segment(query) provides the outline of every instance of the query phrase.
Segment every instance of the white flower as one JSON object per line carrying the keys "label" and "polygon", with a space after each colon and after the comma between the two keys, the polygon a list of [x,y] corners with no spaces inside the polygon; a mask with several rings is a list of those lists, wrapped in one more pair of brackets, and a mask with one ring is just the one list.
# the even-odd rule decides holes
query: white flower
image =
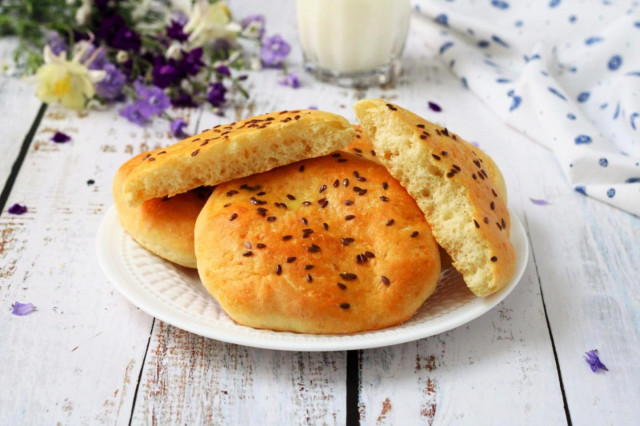
{"label": "white flower", "polygon": [[180,59],[182,55],[181,52],[182,48],[181,43],[174,41],[174,43],[173,41],[167,50],[166,49],[165,57],[169,59]]}
{"label": "white flower", "polygon": [[60,103],[64,106],[75,109],[81,109],[86,105],[86,100],[92,98],[95,93],[94,83],[101,81],[105,76],[105,70],[89,70],[81,60],[86,52],[86,45],[79,48],[70,62],[66,58],[66,52],[61,52],[56,56],[50,49],[48,45],[44,47],[44,57],[45,63],[37,70],[36,77],[38,81],[37,96],[46,103]]}
{"label": "white flower", "polygon": [[82,0],[82,5],[77,9],[75,17],[76,21],[78,25],[82,25],[86,24],[91,14],[92,8],[92,0]]}
{"label": "white flower", "polygon": [[129,60],[129,56],[128,52],[123,50],[119,50],[116,55],[116,61],[119,63],[123,63],[128,61]]}
{"label": "white flower", "polygon": [[225,3],[221,2],[210,4],[208,0],[196,0],[189,14],[189,20],[184,28],[185,33],[190,33],[189,38],[190,44],[194,46],[201,46],[209,41],[217,39],[235,39],[241,30],[240,24],[231,21],[231,15],[229,10]]}

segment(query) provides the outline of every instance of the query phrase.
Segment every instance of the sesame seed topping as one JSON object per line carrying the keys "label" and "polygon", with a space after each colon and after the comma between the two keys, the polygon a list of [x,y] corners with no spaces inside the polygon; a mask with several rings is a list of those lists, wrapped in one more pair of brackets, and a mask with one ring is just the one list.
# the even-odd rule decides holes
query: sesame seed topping
{"label": "sesame seed topping", "polygon": [[333,187],[336,188],[338,187],[340,183],[339,179],[336,179],[333,183]]}
{"label": "sesame seed topping", "polygon": [[199,151],[199,149],[197,149],[191,153],[191,156],[195,156],[198,155]]}
{"label": "sesame seed topping", "polygon": [[[343,303],[339,305],[340,307],[340,308],[344,309],[348,309],[350,308],[350,304],[348,303]],[[395,110],[394,108],[393,110]]]}
{"label": "sesame seed topping", "polygon": [[337,285],[340,289],[345,290],[347,289],[347,286],[345,284],[341,283],[338,282]]}
{"label": "sesame seed topping", "polygon": [[367,189],[361,189],[358,193],[358,195],[362,196],[366,194],[367,193]]}
{"label": "sesame seed topping", "polygon": [[345,178],[343,181],[343,185],[346,187],[350,186],[349,185],[349,179]]}
{"label": "sesame seed topping", "polygon": [[490,204],[490,206],[491,210],[495,210],[495,203],[492,201]]}
{"label": "sesame seed topping", "polygon": [[236,190],[231,190],[227,192],[226,195],[230,197],[231,196],[236,195],[234,194],[238,194],[238,191]]}
{"label": "sesame seed topping", "polygon": [[222,206],[225,208],[226,208],[230,206],[232,204],[230,203],[226,203],[226,204]]}
{"label": "sesame seed topping", "polygon": [[157,160],[155,158],[151,157],[149,157],[147,161],[151,162]]}
{"label": "sesame seed topping", "polygon": [[391,104],[386,104],[387,107],[392,111],[397,111],[397,108]]}
{"label": "sesame seed topping", "polygon": [[475,165],[479,168],[481,168],[481,164],[479,160],[478,159],[474,159],[473,161]]}
{"label": "sesame seed topping", "polygon": [[310,201],[304,201],[302,204],[306,206],[308,206],[312,204]]}
{"label": "sesame seed topping", "polygon": [[418,136],[420,137],[420,139],[425,140],[427,139],[427,136],[423,134],[423,135]]}
{"label": "sesame seed topping", "polygon": [[478,222],[474,219],[473,221],[475,225],[476,228],[480,228],[480,226]]}
{"label": "sesame seed topping", "polygon": [[262,191],[256,194],[258,196],[262,196],[266,195],[266,192]]}
{"label": "sesame seed topping", "polygon": [[341,238],[341,243],[345,246],[347,246],[356,240],[353,238],[348,237],[346,238]]}
{"label": "sesame seed topping", "polygon": [[358,264],[362,263],[367,262],[368,259],[362,254],[358,254],[356,257],[356,261]]}
{"label": "sesame seed topping", "polygon": [[311,229],[304,229],[303,232],[303,238],[308,238],[314,231]]}
{"label": "sesame seed topping", "polygon": [[386,226],[390,226],[394,224],[395,220],[393,219],[389,219],[385,224]]}
{"label": "sesame seed topping", "polygon": [[497,262],[498,258],[496,256],[492,256],[490,260],[493,262]]}
{"label": "sesame seed topping", "polygon": [[299,172],[303,172],[305,170],[305,166],[303,165],[302,164],[299,168]]}
{"label": "sesame seed topping", "polygon": [[288,257],[286,260],[287,263],[291,263],[295,261],[296,259],[296,257]]}
{"label": "sesame seed topping", "polygon": [[344,158],[340,158],[339,160],[338,158],[338,162],[343,163],[343,162],[347,162],[348,160]]}
{"label": "sesame seed topping", "polygon": [[371,155],[375,157],[376,156],[376,152],[373,150],[370,151]]}
{"label": "sesame seed topping", "polygon": [[305,226],[308,225],[308,221],[304,216],[301,220],[301,221]]}
{"label": "sesame seed topping", "polygon": [[238,213],[234,213],[230,216],[229,220],[231,221],[235,220],[238,216]]}
{"label": "sesame seed topping", "polygon": [[314,265],[312,264],[308,264],[306,265],[305,266],[305,270],[310,270],[314,268]]}
{"label": "sesame seed topping", "polygon": [[312,253],[314,253],[320,251],[320,247],[314,244],[312,244],[307,250]]}
{"label": "sesame seed topping", "polygon": [[362,153],[362,150],[358,148],[353,148],[353,152],[354,151],[358,153]]}
{"label": "sesame seed topping", "polygon": [[472,176],[473,179],[476,180],[477,180],[477,175],[474,173]]}
{"label": "sesame seed topping", "polygon": [[419,234],[419,232],[418,231],[414,231],[413,233],[412,231],[411,238],[414,238],[418,236]]}
{"label": "sesame seed topping", "polygon": [[441,155],[443,156],[447,156],[448,154],[448,152],[446,151],[441,151]]}
{"label": "sesame seed topping", "polygon": [[347,200],[343,203],[348,206],[355,204],[354,203],[354,201],[350,200]]}
{"label": "sesame seed topping", "polygon": [[320,187],[319,192],[320,193],[324,192],[327,188],[327,185],[324,184]]}
{"label": "sesame seed topping", "polygon": [[503,229],[506,229],[507,226],[506,225],[505,219],[503,218],[501,218],[501,222]]}
{"label": "sesame seed topping", "polygon": [[441,157],[436,154],[432,154],[432,157],[436,160],[438,161],[441,160]]}
{"label": "sesame seed topping", "polygon": [[494,191],[496,190],[493,189],[491,190],[493,195],[496,197],[499,195]]}
{"label": "sesame seed topping", "polygon": [[260,207],[256,209],[257,213],[262,216],[266,216],[267,211],[268,210],[262,207]]}
{"label": "sesame seed topping", "polygon": [[257,243],[256,246],[256,248],[261,249],[266,248],[266,245],[262,243]]}
{"label": "sesame seed topping", "polygon": [[365,251],[364,254],[367,258],[375,258],[375,257],[374,253],[373,253],[369,251]]}
{"label": "sesame seed topping", "polygon": [[390,201],[389,200],[389,198],[383,195],[384,196],[381,196],[379,197],[381,201],[386,202]]}
{"label": "sesame seed topping", "polygon": [[346,217],[345,215],[345,220],[349,221],[355,219],[355,215],[347,215]]}
{"label": "sesame seed topping", "polygon": [[292,194],[287,194],[287,198],[290,200],[296,200],[295,196],[291,195]]}
{"label": "sesame seed topping", "polygon": [[325,208],[329,203],[330,202],[325,199],[322,199],[317,202],[320,204],[321,208]]}
{"label": "sesame seed topping", "polygon": [[490,222],[488,217],[485,217],[484,220],[485,223],[488,224],[490,223],[488,222]]}
{"label": "sesame seed topping", "polygon": [[496,222],[496,224],[499,230],[502,230],[503,229],[500,223],[501,222]]}
{"label": "sesame seed topping", "polygon": [[327,230],[329,229],[329,225],[327,223],[323,223],[323,227],[326,231]]}
{"label": "sesame seed topping", "polygon": [[246,257],[250,257],[254,254],[253,253],[252,251],[245,251],[242,255],[242,256]]}
{"label": "sesame seed topping", "polygon": [[282,266],[279,264],[278,264],[275,269],[276,275],[281,275],[282,271]]}
{"label": "sesame seed topping", "polygon": [[352,281],[357,279],[357,275],[356,275],[352,273],[340,273],[340,277],[345,280],[348,281]]}
{"label": "sesame seed topping", "polygon": [[455,173],[453,172],[449,172],[445,175],[449,178],[453,177],[454,175],[455,177]]}
{"label": "sesame seed topping", "polygon": [[389,284],[390,286],[390,279],[385,276],[381,276],[381,280],[383,283],[384,284],[388,286]]}
{"label": "sesame seed topping", "polygon": [[277,218],[275,216],[271,216],[267,218],[268,223],[269,222],[273,222],[276,221]]}
{"label": "sesame seed topping", "polygon": [[336,158],[341,156],[341,154],[339,153],[335,153],[331,155],[333,156],[332,157]]}
{"label": "sesame seed topping", "polygon": [[454,169],[459,172],[460,170],[461,172],[461,168],[458,166],[454,164],[452,165],[453,169]]}
{"label": "sesame seed topping", "polygon": [[423,124],[417,124],[416,127],[423,129],[425,128],[425,125]]}
{"label": "sesame seed topping", "polygon": [[292,235],[286,235],[282,237],[283,241],[287,241],[293,238]]}
{"label": "sesame seed topping", "polygon": [[309,274],[306,275],[306,279],[308,282],[312,282],[313,280],[312,276]]}

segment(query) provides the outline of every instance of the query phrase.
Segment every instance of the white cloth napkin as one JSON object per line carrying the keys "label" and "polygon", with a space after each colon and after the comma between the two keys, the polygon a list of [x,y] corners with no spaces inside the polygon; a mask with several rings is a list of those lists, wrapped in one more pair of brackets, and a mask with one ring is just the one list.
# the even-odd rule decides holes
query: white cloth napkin
{"label": "white cloth napkin", "polygon": [[429,43],[468,89],[474,92],[508,124],[554,152],[568,180],[578,192],[640,216],[640,1],[562,0],[413,0],[418,18],[415,25],[426,25]]}

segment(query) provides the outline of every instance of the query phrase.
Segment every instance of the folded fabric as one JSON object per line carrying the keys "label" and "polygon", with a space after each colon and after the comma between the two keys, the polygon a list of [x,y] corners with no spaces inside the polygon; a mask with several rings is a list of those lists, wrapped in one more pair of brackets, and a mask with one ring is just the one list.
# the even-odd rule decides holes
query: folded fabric
{"label": "folded fabric", "polygon": [[578,192],[640,216],[640,2],[591,1],[586,5],[577,0],[509,0],[488,0],[474,3],[451,0],[413,0],[417,16],[416,25],[426,25],[427,41],[459,78],[462,84],[477,95],[508,124],[554,152],[568,180]]}

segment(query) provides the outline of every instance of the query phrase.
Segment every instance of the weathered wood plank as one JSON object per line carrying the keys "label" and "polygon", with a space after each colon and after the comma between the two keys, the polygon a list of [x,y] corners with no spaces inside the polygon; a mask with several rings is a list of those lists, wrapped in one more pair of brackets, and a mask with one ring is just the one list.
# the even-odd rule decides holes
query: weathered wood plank
{"label": "weathered wood plank", "polygon": [[12,77],[1,70],[5,66],[11,70],[12,64],[13,52],[17,44],[17,40],[10,38],[0,38],[0,120],[1,124],[0,129],[0,185],[4,186],[20,150],[24,139],[35,119],[41,103],[38,98],[34,96],[35,86],[29,82]]}

